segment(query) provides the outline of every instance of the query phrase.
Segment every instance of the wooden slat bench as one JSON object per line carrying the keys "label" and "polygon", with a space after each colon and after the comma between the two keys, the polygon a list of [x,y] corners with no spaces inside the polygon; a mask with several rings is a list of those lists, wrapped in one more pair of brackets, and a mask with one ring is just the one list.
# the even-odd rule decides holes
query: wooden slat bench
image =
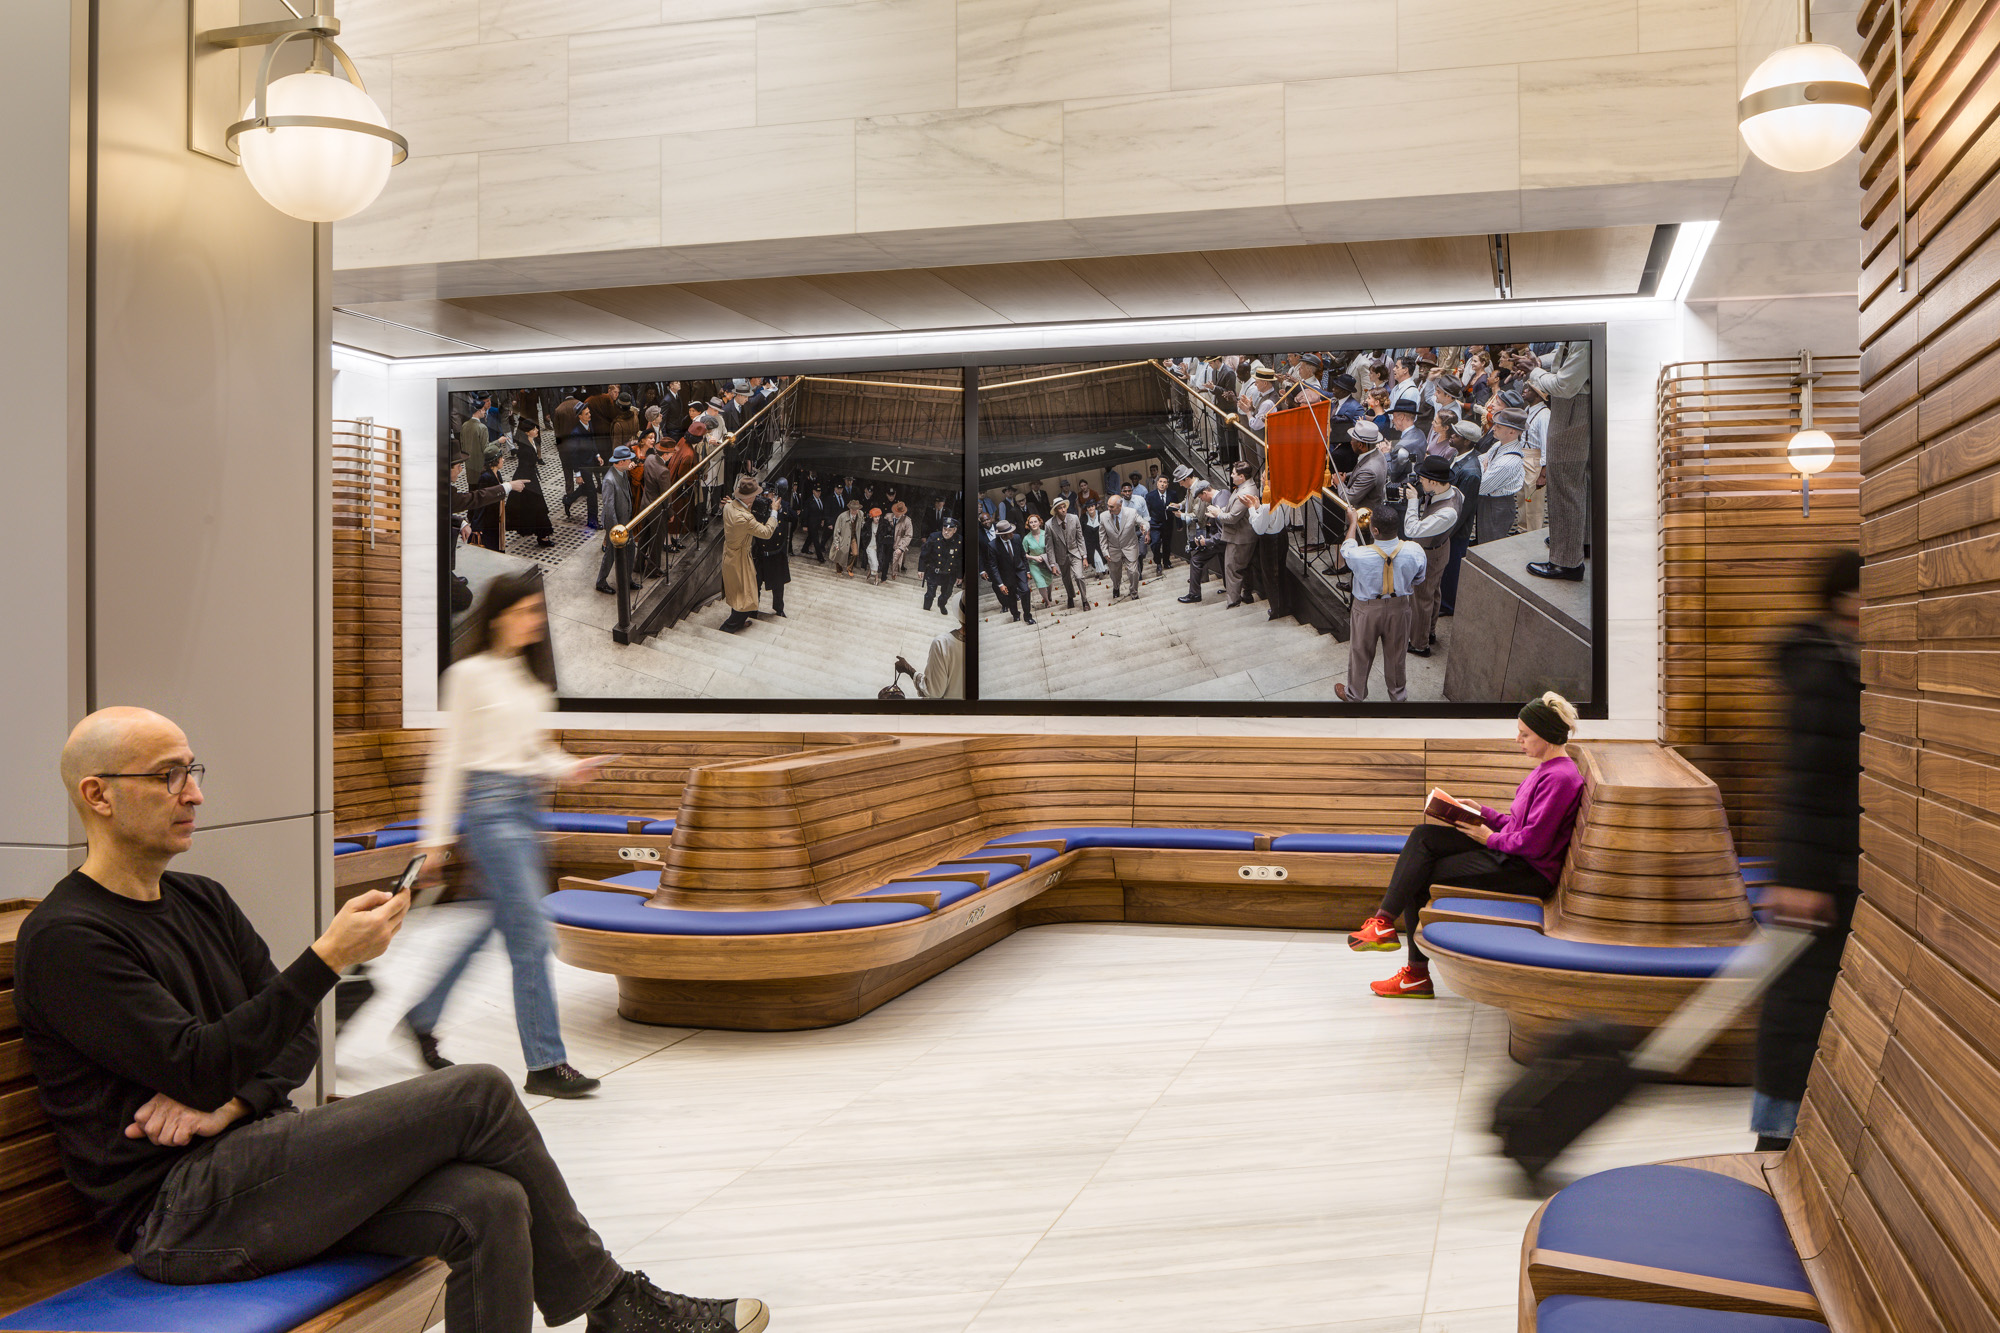
{"label": "wooden slat bench", "polygon": [[[1513,1053],[1523,1059],[1559,1027],[1586,1015],[1649,1030],[1665,1019],[1749,936],[1752,912],[1715,782],[1670,750],[1642,741],[1571,746],[1587,786],[1565,867],[1548,904],[1502,895],[1471,897],[1442,893],[1423,913],[1419,941],[1440,977],[1454,990],[1507,1012]],[[1684,1076],[1690,1081],[1740,1083],[1748,1081],[1756,1020],[1754,1009],[1725,1030]]]}
{"label": "wooden slat bench", "polygon": [[[64,1179],[54,1137],[39,1103],[12,1002],[15,939],[20,925],[35,904],[32,900],[0,900],[0,1329],[35,1329],[55,1333],[68,1329],[137,1326],[102,1322],[107,1308],[131,1312],[134,1302],[169,1302],[189,1329],[230,1333],[233,1303],[247,1293],[297,1305],[300,1314],[294,1333],[415,1333],[442,1321],[445,1265],[433,1259],[407,1263],[377,1256],[338,1257],[250,1283],[217,1284],[212,1287],[159,1287],[130,1272],[126,1260],[89,1221],[85,1201]],[[317,1301],[307,1287],[341,1294]]]}
{"label": "wooden slat bench", "polygon": [[[1445,777],[1502,805],[1529,764],[1496,741],[1430,749],[1425,742],[1203,741],[1118,737],[885,737],[771,758],[705,765],[690,771],[671,848],[657,877],[641,871],[608,880],[568,877],[550,907],[562,959],[619,977],[621,1014],[632,1021],[766,1030],[846,1022],[1023,926],[1085,920],[1343,930],[1355,928],[1375,906],[1429,786]],[[1573,909],[1557,899],[1556,918],[1602,936],[1706,943],[1744,930],[1711,921],[1728,883],[1748,924],[1740,879],[1712,874],[1728,844],[1693,839],[1686,858],[1700,902],[1675,903],[1674,852],[1641,844],[1653,835],[1635,811],[1658,807],[1691,827],[1712,817],[1713,785],[1658,746],[1612,743],[1575,747],[1599,778],[1586,834],[1602,827],[1607,848],[1572,873]],[[1589,1012],[1593,989],[1616,990],[1625,978],[1596,977],[1568,999],[1572,1012]],[[1620,848],[1630,841],[1635,866],[1621,874]],[[1078,828],[1120,830],[1125,836],[1078,836]],[[1284,793],[1305,786],[1312,799],[1288,804]],[[1171,839],[1237,829],[1237,838]],[[1604,901],[1632,904],[1623,922]]]}

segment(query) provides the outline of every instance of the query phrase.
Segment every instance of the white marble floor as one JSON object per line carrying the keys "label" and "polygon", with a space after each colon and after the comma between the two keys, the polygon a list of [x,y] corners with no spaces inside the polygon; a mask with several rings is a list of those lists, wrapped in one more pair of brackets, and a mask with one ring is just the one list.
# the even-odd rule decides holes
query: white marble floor
{"label": "white marble floor", "polygon": [[[1499,1333],[1513,1328],[1521,1230],[1535,1207],[1484,1129],[1494,1091],[1513,1076],[1499,1014],[1448,994],[1431,1003],[1375,1000],[1363,984],[1395,965],[1387,955],[1352,953],[1331,933],[1077,924],[1026,930],[844,1028],[766,1035],[647,1027],[616,1019],[612,979],[556,964],[571,1061],[606,1081],[592,1100],[532,1106],[585,1211],[622,1261],[676,1291],[763,1296],[781,1333],[1252,1333]],[[1562,1166],[1573,1172],[1750,1146],[1747,1089],[1648,1088],[1585,1139]],[[375,972],[382,993],[341,1035],[337,1086],[347,1094],[410,1076],[420,1068],[391,1025],[479,909],[450,905],[413,922]],[[502,953],[491,945],[462,983],[439,1034],[448,1055],[520,1069]]]}

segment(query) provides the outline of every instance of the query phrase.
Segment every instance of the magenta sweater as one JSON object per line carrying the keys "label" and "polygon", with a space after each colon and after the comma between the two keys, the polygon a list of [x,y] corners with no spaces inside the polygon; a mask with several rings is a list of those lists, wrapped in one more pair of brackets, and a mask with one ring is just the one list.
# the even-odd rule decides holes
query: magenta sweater
{"label": "magenta sweater", "polygon": [[1556,755],[1537,766],[1518,787],[1510,814],[1502,814],[1489,807],[1482,807],[1486,820],[1496,829],[1485,844],[1493,851],[1513,854],[1526,860],[1553,885],[1559,878],[1570,843],[1585,783],[1574,762],[1566,755]]}

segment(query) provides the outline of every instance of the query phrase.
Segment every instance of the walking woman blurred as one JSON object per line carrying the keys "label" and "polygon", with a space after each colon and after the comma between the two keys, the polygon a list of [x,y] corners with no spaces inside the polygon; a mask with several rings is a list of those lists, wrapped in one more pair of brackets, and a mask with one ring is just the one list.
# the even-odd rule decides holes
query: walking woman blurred
{"label": "walking woman blurred", "polygon": [[447,717],[430,763],[423,800],[423,848],[433,854],[422,879],[433,884],[441,877],[441,850],[457,840],[490,904],[491,916],[466,942],[430,990],[404,1017],[426,1064],[435,1069],[449,1067],[433,1035],[453,986],[495,929],[504,937],[510,959],[517,1026],[528,1071],[525,1087],[529,1094],[577,1098],[599,1086],[567,1062],[550,970],[550,934],[540,903],[551,884],[540,824],[551,783],[588,780],[616,756],[573,757],[550,743],[545,733],[555,694],[543,681],[550,654],[545,604],[538,571],[495,579],[474,616],[473,652],[448,668],[440,680],[441,706]]}

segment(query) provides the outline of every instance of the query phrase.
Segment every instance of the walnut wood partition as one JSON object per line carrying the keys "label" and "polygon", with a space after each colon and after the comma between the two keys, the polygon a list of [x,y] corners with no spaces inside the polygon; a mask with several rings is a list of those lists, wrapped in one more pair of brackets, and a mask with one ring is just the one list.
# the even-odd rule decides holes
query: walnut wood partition
{"label": "walnut wood partition", "polygon": [[1783,723],[1784,698],[1771,666],[1771,646],[1786,627],[1811,613],[1816,565],[1828,552],[1857,543],[1859,478],[1857,357],[1814,357],[1813,425],[1835,437],[1833,466],[1812,480],[1810,518],[1802,513],[1799,478],[1785,460],[1786,445],[1800,422],[1795,358],[1677,363],[1663,367],[1658,384],[1659,508],[1662,531],[1661,594],[1660,737],[1714,778],[1723,793],[1738,847],[1747,856],[1767,851],[1771,794]]}
{"label": "walnut wood partition", "polygon": [[1894,4],[1868,0],[1859,17],[1874,109],[1862,146],[1864,250],[1860,300],[1860,542],[1864,555],[1862,896],[1792,1147],[1778,1158],[1740,1157],[1727,1167],[1773,1191],[1831,1329],[1937,1333],[2000,1328],[2000,622],[2000,351],[2000,125],[2000,28],[1989,5],[1958,0],[1904,4],[1909,286],[1898,286],[1898,168]]}
{"label": "walnut wood partition", "polygon": [[401,432],[369,422],[336,420],[332,429],[334,681],[334,715],[336,731],[365,730],[400,726],[402,718],[401,601]]}

